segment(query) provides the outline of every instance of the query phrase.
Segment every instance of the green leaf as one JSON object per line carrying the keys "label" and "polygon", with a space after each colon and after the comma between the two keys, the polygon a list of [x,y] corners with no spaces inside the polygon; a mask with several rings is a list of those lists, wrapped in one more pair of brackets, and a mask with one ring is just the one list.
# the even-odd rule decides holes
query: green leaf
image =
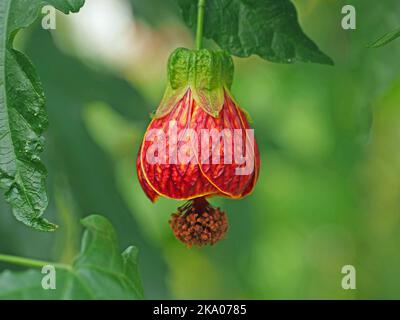
{"label": "green leaf", "polygon": [[1,0],[0,5],[0,188],[4,190],[6,201],[12,206],[15,217],[20,221],[29,226],[42,231],[53,231],[57,227],[41,217],[48,204],[48,199],[46,191],[46,170],[39,157],[44,148],[44,139],[43,134],[48,125],[48,120],[45,108],[45,98],[41,83],[34,67],[26,56],[13,48],[13,40],[19,30],[32,24],[37,18],[42,7],[47,4],[52,5],[64,13],[75,12],[84,4],[84,0]]}
{"label": "green leaf", "polygon": [[143,299],[143,291],[138,269],[137,259],[138,251],[136,247],[129,247],[121,255],[119,248],[115,230],[107,219],[98,215],[92,215],[82,220],[82,223],[86,229],[83,236],[81,252],[75,260],[72,266],[55,264],[56,276],[56,289],[43,290],[42,285],[42,280],[45,275],[38,270],[31,269],[23,272],[17,272],[5,271],[0,274],[0,299]]}
{"label": "green leaf", "polygon": [[397,29],[387,33],[368,46],[368,47],[372,48],[376,48],[381,47],[393,41],[399,37],[400,37],[400,28]]}
{"label": "green leaf", "polygon": [[[296,9],[292,3],[288,0],[206,0],[204,24],[204,33],[205,37],[212,39],[222,48],[234,55],[241,57],[247,57],[253,54],[258,55],[262,58],[274,62],[286,63],[303,62],[312,62],[333,65],[333,60],[319,50],[315,43],[304,34],[298,22]],[[197,22],[197,0],[177,0],[182,12],[184,20],[189,27],[193,28]]]}

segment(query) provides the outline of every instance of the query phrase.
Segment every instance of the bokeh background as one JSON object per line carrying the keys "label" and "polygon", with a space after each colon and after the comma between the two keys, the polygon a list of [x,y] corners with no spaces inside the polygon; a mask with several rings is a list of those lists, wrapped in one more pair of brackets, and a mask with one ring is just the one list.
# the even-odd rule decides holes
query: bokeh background
{"label": "bokeh background", "polygon": [[[400,4],[399,0],[372,1],[294,0],[303,30],[336,62],[334,67],[312,64],[283,65],[270,63],[259,58],[235,59],[236,73],[232,91],[242,107],[250,113],[261,153],[262,165],[259,181],[253,194],[242,200],[213,199],[212,203],[223,207],[229,216],[230,230],[226,239],[213,247],[188,249],[174,238],[168,226],[169,215],[182,203],[163,198],[153,205],[144,195],[137,180],[134,162],[139,144],[152,112],[162,97],[166,78],[166,63],[170,52],[178,46],[193,47],[193,33],[185,27],[174,0],[86,0],[86,4],[79,14],[57,17],[57,29],[51,32],[41,29],[40,23],[20,33],[16,45],[29,55],[37,68],[44,86],[50,122],[44,159],[49,172],[48,187],[51,201],[45,216],[60,225],[58,232],[47,234],[28,229],[14,219],[8,207],[0,199],[0,252],[40,259],[70,262],[79,249],[81,230],[79,219],[92,213],[106,215],[116,227],[122,248],[134,243],[140,250],[140,269],[147,298],[294,299],[323,299],[400,298],[400,40],[378,49],[368,49],[367,45],[383,34],[400,26]],[[357,9],[357,30],[341,29],[341,7],[352,3]],[[341,267],[348,264],[355,265],[357,272],[357,290],[341,289]],[[19,267],[0,264],[0,270]],[[215,46],[209,40],[205,46]]]}

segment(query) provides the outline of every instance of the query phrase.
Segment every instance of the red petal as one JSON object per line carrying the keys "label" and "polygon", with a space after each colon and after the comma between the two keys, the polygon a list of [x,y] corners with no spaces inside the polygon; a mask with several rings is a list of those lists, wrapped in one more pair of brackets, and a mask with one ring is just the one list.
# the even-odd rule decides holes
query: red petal
{"label": "red petal", "polygon": [[[259,176],[260,166],[260,157],[258,145],[256,141],[257,140],[254,140],[255,160],[255,173],[253,176],[252,180],[249,184],[245,190],[242,195],[243,197],[251,193],[253,190],[255,186]],[[246,119],[246,118],[243,112],[241,112],[243,118]]]}
{"label": "red petal", "polygon": [[[146,160],[146,154],[153,141],[145,141],[151,129],[161,129],[167,134],[169,130],[170,121],[176,121],[177,130],[178,134],[183,129],[188,128],[188,123],[191,118],[193,105],[190,91],[188,91],[180,102],[172,109],[170,113],[162,118],[152,120],[146,132],[140,154],[144,176],[149,185],[158,193],[166,197],[177,199],[190,199],[202,196],[211,195],[218,192],[214,186],[203,176],[194,153],[192,153],[192,161],[187,164],[173,164],[169,157],[170,152],[166,152],[166,158],[163,164],[152,164]],[[166,138],[166,150],[168,151],[170,147],[169,142],[171,137]],[[171,146],[173,150],[177,150]]]}
{"label": "red petal", "polygon": [[[236,170],[243,166],[236,163],[234,157],[234,147],[237,148],[238,146],[232,144],[225,146],[222,138],[221,143],[219,148],[216,152],[220,154],[220,164],[213,164],[211,154],[208,160],[209,165],[202,162],[201,168],[206,177],[222,192],[233,198],[240,198],[247,194],[253,189],[258,175],[259,165],[259,161],[257,162],[257,156],[255,156],[256,150],[258,155],[258,148],[254,139],[254,145],[250,142],[249,138],[244,130],[250,128],[244,113],[237,107],[228,94],[225,94],[225,102],[222,110],[218,118],[207,115],[206,123],[204,127],[210,129],[214,128],[219,131],[229,128],[232,133],[236,129],[242,129],[242,151],[248,152],[248,160],[252,163],[254,170],[247,175],[237,175]],[[225,148],[232,156],[232,164],[223,164]],[[250,150],[246,150],[246,139],[251,146]],[[205,112],[199,107],[199,113]]]}
{"label": "red petal", "polygon": [[143,190],[149,199],[153,202],[155,202],[158,197],[158,195],[150,186],[146,180],[143,174],[142,167],[141,169],[140,153],[137,158],[136,165],[137,172],[138,178],[139,181]]}

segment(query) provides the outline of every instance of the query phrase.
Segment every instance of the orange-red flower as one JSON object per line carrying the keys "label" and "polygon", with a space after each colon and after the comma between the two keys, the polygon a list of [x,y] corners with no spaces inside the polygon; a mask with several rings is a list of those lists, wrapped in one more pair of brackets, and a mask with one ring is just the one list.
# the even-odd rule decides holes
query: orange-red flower
{"label": "orange-red flower", "polygon": [[[194,51],[179,48],[170,57],[168,71],[169,83],[163,99],[155,115],[147,129],[138,155],[137,164],[138,178],[145,193],[153,202],[160,196],[181,200],[194,200],[171,221],[176,237],[190,245],[197,244],[215,243],[215,237],[218,233],[218,240],[227,229],[226,220],[219,209],[214,210],[205,199],[214,195],[237,199],[244,197],[252,191],[258,178],[260,163],[258,148],[246,116],[231,96],[230,91],[233,74],[233,64],[231,58],[223,52],[213,52],[205,49]],[[187,226],[178,215],[185,215],[189,218]],[[182,226],[185,235],[189,232],[186,238],[191,240],[185,241],[179,230]],[[215,230],[212,232],[211,226],[206,225],[212,222]],[[219,216],[212,216],[217,212]]]}
{"label": "orange-red flower", "polygon": [[[254,148],[245,152],[256,153],[248,155],[249,161],[254,161],[253,172],[247,175],[238,175],[234,172],[240,165],[233,163],[224,164],[224,142],[222,138],[217,152],[220,157],[220,163],[212,164],[212,152],[209,152],[208,161],[201,161],[199,152],[191,154],[194,159],[186,164],[172,162],[169,149],[174,147],[175,155],[180,145],[172,146],[170,139],[165,139],[165,160],[161,163],[149,163],[146,158],[148,148],[154,145],[154,139],[146,139],[147,132],[138,156],[137,167],[139,179],[144,190],[149,198],[154,201],[160,196],[181,200],[188,200],[200,197],[218,195],[233,198],[241,198],[252,191],[257,179],[259,167],[259,157],[257,147],[254,139]],[[226,92],[225,101],[222,109],[217,117],[210,115],[193,99],[191,90],[189,88],[184,96],[172,109],[168,114],[160,118],[153,119],[148,128],[147,133],[152,129],[160,129],[168,135],[172,123],[176,123],[177,132],[190,128],[194,130],[200,138],[202,129],[210,130],[215,129],[220,133],[225,129],[241,129],[245,140],[246,130],[250,128],[245,115],[241,109],[235,104]],[[247,145],[253,147],[248,141]],[[246,146],[245,141],[241,145]]]}

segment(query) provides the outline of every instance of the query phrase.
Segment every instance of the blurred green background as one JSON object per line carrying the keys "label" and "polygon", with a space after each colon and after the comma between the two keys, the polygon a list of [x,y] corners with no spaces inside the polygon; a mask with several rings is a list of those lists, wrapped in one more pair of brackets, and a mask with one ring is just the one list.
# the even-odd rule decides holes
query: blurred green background
{"label": "blurred green background", "polygon": [[[59,231],[51,234],[40,233],[24,227],[13,218],[9,208],[0,199],[0,252],[42,259],[69,262],[78,250],[81,231],[79,219],[92,213],[105,214],[115,226],[123,247],[133,244],[140,248],[140,267],[147,298],[292,299],[330,298],[349,299],[374,298],[400,298],[400,40],[379,49],[367,49],[367,44],[400,25],[400,4],[399,0],[372,1],[294,0],[303,30],[336,62],[334,67],[310,64],[283,65],[270,63],[256,57],[235,60],[236,69],[233,92],[240,105],[250,113],[260,149],[262,165],[259,181],[253,194],[242,200],[213,199],[212,203],[220,206],[229,214],[230,228],[227,238],[213,247],[188,249],[174,238],[168,226],[169,216],[181,202],[163,199],[153,204],[144,196],[136,177],[135,160],[139,144],[153,111],[162,97],[166,76],[166,62],[171,51],[178,46],[193,47],[193,37],[182,21],[174,0],[88,0],[79,14],[57,17],[57,30],[50,32],[41,29],[39,24],[20,33],[17,39],[18,47],[29,55],[37,68],[45,89],[50,123],[44,160],[49,172],[48,187],[51,201],[45,216],[60,225]],[[347,264],[355,265],[357,272],[357,290],[342,290],[340,269]],[[341,8],[346,4],[355,5],[357,12],[357,30],[341,29]],[[0,269],[18,267],[0,264]]]}

